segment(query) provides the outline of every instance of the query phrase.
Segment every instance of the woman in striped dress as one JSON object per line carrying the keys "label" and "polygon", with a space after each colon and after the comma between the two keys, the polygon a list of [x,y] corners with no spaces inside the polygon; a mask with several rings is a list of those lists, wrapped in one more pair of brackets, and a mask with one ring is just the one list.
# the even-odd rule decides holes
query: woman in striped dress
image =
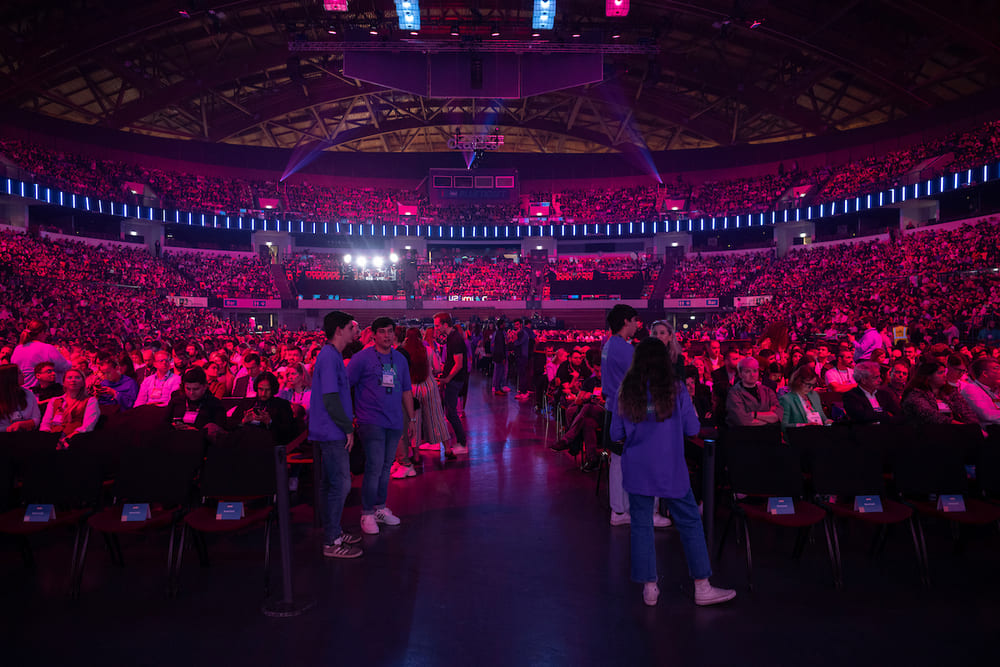
{"label": "woman in striped dress", "polygon": [[446,420],[436,379],[432,372],[433,365],[432,354],[422,340],[420,329],[410,327],[407,331],[403,346],[404,350],[410,355],[410,373],[414,399],[419,400],[418,423],[419,428],[414,430],[418,436],[418,442],[413,444],[429,443],[435,445],[432,449],[440,449],[439,443],[446,442],[449,438],[449,426]]}

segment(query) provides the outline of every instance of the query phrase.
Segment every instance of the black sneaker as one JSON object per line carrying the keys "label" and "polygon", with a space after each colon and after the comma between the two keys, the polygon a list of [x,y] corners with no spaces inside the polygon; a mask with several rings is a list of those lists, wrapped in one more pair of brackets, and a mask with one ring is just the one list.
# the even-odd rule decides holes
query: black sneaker
{"label": "black sneaker", "polygon": [[600,460],[596,458],[591,458],[585,461],[581,467],[581,470],[586,473],[592,472],[596,470],[600,467]]}
{"label": "black sneaker", "polygon": [[457,455],[451,450],[446,450],[444,456],[445,460],[455,460],[457,459]]}
{"label": "black sneaker", "polygon": [[348,545],[359,544],[362,540],[361,536],[344,532],[342,532],[339,538],[335,542],[335,544],[340,543]]}

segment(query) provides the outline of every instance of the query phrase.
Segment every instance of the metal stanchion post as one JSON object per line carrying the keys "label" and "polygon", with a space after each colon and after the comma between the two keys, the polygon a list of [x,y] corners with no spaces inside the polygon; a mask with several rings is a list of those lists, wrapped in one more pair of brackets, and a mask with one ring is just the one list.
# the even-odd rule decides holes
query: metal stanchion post
{"label": "metal stanchion post", "polygon": [[303,613],[314,605],[314,601],[310,599],[294,599],[292,576],[292,563],[288,480],[286,458],[286,449],[283,445],[274,448],[277,491],[277,508],[282,574],[282,597],[266,600],[261,611],[268,617],[288,617],[297,616]]}

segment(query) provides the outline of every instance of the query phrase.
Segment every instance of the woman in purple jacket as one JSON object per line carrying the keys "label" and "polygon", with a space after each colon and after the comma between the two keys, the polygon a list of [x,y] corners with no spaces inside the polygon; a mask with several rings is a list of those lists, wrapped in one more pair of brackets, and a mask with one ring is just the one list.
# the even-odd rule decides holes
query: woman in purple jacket
{"label": "woman in purple jacket", "polygon": [[684,456],[684,437],[696,435],[700,428],[699,419],[684,385],[675,377],[666,346],[658,339],[649,337],[637,346],[631,367],[623,379],[618,399],[618,409],[612,420],[612,440],[625,440],[622,458],[623,486],[629,497],[631,520],[631,579],[644,584],[643,599],[647,605],[655,605],[659,596],[653,528],[654,499],[658,497],[666,501],[679,532],[690,574],[695,582],[695,603],[702,606],[725,602],[735,597],[735,590],[714,588],[710,583],[711,568],[698,507],[693,495]]}

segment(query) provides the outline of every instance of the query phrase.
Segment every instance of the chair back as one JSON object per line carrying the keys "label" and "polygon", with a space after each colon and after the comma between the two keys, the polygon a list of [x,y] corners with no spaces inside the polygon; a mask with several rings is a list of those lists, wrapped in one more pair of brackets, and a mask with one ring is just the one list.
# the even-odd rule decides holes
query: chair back
{"label": "chair back", "polygon": [[101,495],[103,478],[100,464],[90,453],[72,448],[64,450],[55,450],[39,452],[24,461],[21,472],[21,500],[26,503],[47,503],[62,507],[97,506]]}
{"label": "chair back", "polygon": [[896,487],[903,495],[919,495],[953,493],[966,493],[968,482],[965,466],[965,452],[963,448],[955,447],[953,443],[940,440],[913,442],[910,447],[900,449],[894,458],[893,469]]}
{"label": "chair back", "polygon": [[200,482],[201,495],[205,497],[249,497],[272,496],[276,494],[274,447],[269,433],[266,441],[254,432],[262,429],[241,429],[208,449]]}
{"label": "chair back", "polygon": [[745,442],[740,445],[727,448],[727,463],[732,490],[737,493],[762,496],[786,496],[801,497],[803,493],[803,482],[800,455],[797,449],[780,444],[766,444]]}
{"label": "chair back", "polygon": [[976,463],[976,482],[983,494],[992,499],[1000,498],[1000,427],[994,426],[988,429],[989,437],[979,451]]}
{"label": "chair back", "polygon": [[178,431],[164,433],[147,446],[131,448],[122,452],[120,467],[115,482],[115,494],[118,499],[127,501],[161,503],[168,506],[184,505],[191,499],[194,481],[203,461],[204,440],[201,432]]}

